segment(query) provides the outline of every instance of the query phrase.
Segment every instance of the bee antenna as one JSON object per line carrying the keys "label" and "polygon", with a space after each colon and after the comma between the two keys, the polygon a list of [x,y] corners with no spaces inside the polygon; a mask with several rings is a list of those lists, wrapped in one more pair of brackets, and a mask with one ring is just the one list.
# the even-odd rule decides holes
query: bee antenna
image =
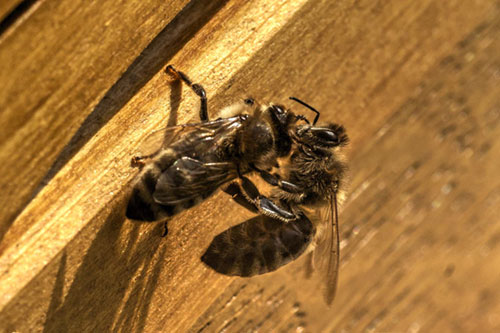
{"label": "bee antenna", "polygon": [[320,112],[318,111],[314,108],[306,103],[295,97],[289,97],[289,99],[293,100],[299,103],[308,108],[314,112],[316,113],[316,115],[313,122],[313,125],[315,125],[320,116]]}

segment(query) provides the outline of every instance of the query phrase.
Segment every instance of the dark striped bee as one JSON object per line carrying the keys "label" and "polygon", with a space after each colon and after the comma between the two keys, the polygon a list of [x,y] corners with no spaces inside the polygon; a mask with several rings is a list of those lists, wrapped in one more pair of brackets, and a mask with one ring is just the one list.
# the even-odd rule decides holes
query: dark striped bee
{"label": "dark striped bee", "polygon": [[[199,203],[210,196],[222,185],[236,178],[244,179],[246,184],[252,184],[244,175],[250,172],[257,172],[263,175],[265,180],[274,182],[281,187],[291,186],[288,182],[275,179],[268,171],[278,166],[278,158],[289,154],[293,142],[288,133],[291,127],[304,117],[296,116],[279,105],[261,106],[251,98],[223,110],[224,117],[211,121],[208,118],[206,93],[201,85],[192,83],[187,76],[170,65],[166,68],[167,73],[174,75],[186,83],[201,98],[200,117],[202,122],[170,127],[156,133],[170,137],[168,142],[155,153],[146,156],[134,157],[132,163],[144,166],[138,181],[134,187],[125,215],[131,219],[146,221],[157,221],[174,215]],[[259,203],[259,209],[273,211],[281,209],[270,200],[263,198]],[[146,165],[143,160],[151,160]]]}
{"label": "dark striped bee", "polygon": [[[320,127],[315,125],[320,115],[317,110],[296,98],[292,99],[315,112],[316,116],[312,124],[303,115],[297,115],[280,105],[263,106],[249,98],[222,111],[223,117],[212,121],[208,119],[206,94],[201,85],[195,84],[183,73],[168,65],[166,71],[185,82],[201,98],[200,123],[169,127],[164,131],[169,139],[155,154],[133,158],[133,162],[144,167],[133,190],[126,212],[127,218],[146,221],[156,221],[170,217],[201,202],[220,188],[231,196],[237,203],[259,215],[225,231],[216,237],[202,257],[202,261],[217,272],[229,275],[250,276],[273,271],[298,257],[319,242],[317,249],[311,257],[311,268],[315,264],[319,270],[327,274],[327,302],[331,303],[335,294],[339,257],[339,240],[337,224],[337,199],[341,191],[345,165],[338,151],[348,142],[343,126],[331,124]],[[262,195],[258,188],[247,176],[253,174],[258,175],[271,189],[269,196]],[[319,212],[323,206],[327,207],[328,215],[318,222],[312,223],[306,214],[312,216]]]}
{"label": "dark striped bee", "polygon": [[[314,127],[317,117],[312,125],[298,125],[290,129],[290,136],[293,142],[291,151],[280,168],[280,178],[287,180],[288,187],[275,187],[268,199],[276,203],[284,213],[263,212],[257,207],[261,196],[257,188],[253,188],[243,181],[241,185],[233,182],[226,190],[238,202],[259,215],[229,229],[216,236],[203,256],[201,260],[218,272],[228,275],[251,276],[273,271],[297,258],[308,250],[311,251],[308,260],[308,274],[314,270],[318,271],[320,278],[326,282],[324,293],[327,304],[332,304],[336,291],[339,262],[339,238],[337,201],[343,199],[344,176],[347,168],[339,149],[347,144],[348,139],[343,127],[335,124],[329,124],[324,127]],[[315,217],[313,224],[308,216]]]}

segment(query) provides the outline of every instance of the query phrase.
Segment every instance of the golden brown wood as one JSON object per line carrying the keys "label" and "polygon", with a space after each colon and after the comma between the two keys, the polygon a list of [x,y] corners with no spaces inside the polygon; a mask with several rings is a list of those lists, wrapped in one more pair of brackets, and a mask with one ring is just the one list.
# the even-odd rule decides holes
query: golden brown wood
{"label": "golden brown wood", "polygon": [[[342,253],[339,292],[331,309],[325,307],[316,281],[303,279],[303,258],[274,273],[250,279],[224,277],[205,268],[198,259],[216,234],[249,216],[222,193],[170,221],[169,238],[160,239],[162,225],[132,223],[123,217],[130,182],[138,171],[130,167],[130,158],[151,129],[196,119],[197,99],[190,91],[168,81],[158,66],[154,76],[141,87],[130,85],[134,97],[114,107],[119,109],[75,153],[26,207],[19,201],[22,211],[4,235],[0,260],[0,328],[7,331],[156,331],[183,332],[289,331],[492,332],[500,330],[498,285],[500,280],[499,234],[500,179],[499,174],[500,92],[500,6],[495,1],[312,1],[231,1],[212,13],[205,25],[168,59],[207,88],[211,116],[222,106],[249,95],[262,101],[286,102],[288,95],[299,96],[322,111],[322,118],[344,123],[350,136],[351,190],[341,214]],[[79,125],[111,87],[101,84],[90,98],[84,96],[90,82],[79,82],[80,94],[54,96],[53,106],[79,102],[86,111],[75,123]],[[21,170],[34,173],[38,164],[12,160],[3,167],[2,184]],[[106,68],[112,65],[102,50],[77,66],[82,73],[91,62]],[[12,131],[18,139],[44,126],[33,122]],[[58,152],[77,128],[73,128],[53,142]],[[57,154],[53,153],[36,173],[42,178]],[[15,122],[15,114],[1,114],[1,125]],[[25,24],[48,24],[55,18],[46,16],[44,21],[27,19]],[[26,32],[10,32],[21,46]],[[53,110],[54,118],[66,119],[61,108]],[[122,45],[114,44],[105,51],[123,52]],[[44,154],[33,149],[28,161]],[[0,156],[13,151],[1,146]],[[119,66],[127,67],[126,59],[118,59]],[[25,97],[14,103],[29,105]],[[149,51],[153,54],[162,47],[152,46]],[[18,76],[29,75],[21,67]],[[33,113],[38,120],[46,113]],[[147,3],[138,13],[153,6]],[[131,83],[129,72],[122,77]],[[130,94],[114,91],[117,97]]]}
{"label": "golden brown wood", "polygon": [[[86,1],[41,1],[36,3],[7,30],[0,37],[0,81],[2,85],[0,92],[0,161],[0,189],[0,201],[10,203],[0,207],[0,239],[16,216],[28,202],[51,166],[62,151],[67,160],[106,121],[163,66],[163,62],[173,55],[185,42],[185,38],[195,33],[205,18],[189,17],[189,24],[171,22],[186,4],[188,0],[177,0],[166,3],[162,1],[138,2],[129,0],[118,6],[115,1],[99,1],[90,3]],[[162,57],[145,49],[149,45],[156,45],[155,52],[163,52]],[[221,2],[217,0],[208,8],[209,12]],[[128,80],[119,80],[124,72],[129,73]],[[84,129],[76,131],[85,119]],[[143,57],[137,57],[144,51]]]}
{"label": "golden brown wood", "polygon": [[23,0],[2,0],[4,1],[0,2],[0,21],[1,21],[13,11],[22,1]]}

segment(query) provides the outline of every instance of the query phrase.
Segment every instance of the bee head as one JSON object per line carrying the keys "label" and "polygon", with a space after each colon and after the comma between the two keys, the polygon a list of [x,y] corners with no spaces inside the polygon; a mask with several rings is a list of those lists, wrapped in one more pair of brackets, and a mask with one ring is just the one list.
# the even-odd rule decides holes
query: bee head
{"label": "bee head", "polygon": [[288,126],[296,121],[295,115],[290,111],[286,109],[281,105],[271,104],[266,110],[273,124],[273,126],[278,127],[285,129],[289,127]]}
{"label": "bee head", "polygon": [[324,148],[328,148],[347,145],[348,138],[344,128],[342,125],[335,124],[331,123],[333,124],[328,124],[324,127],[319,127],[308,125],[310,124],[297,126],[295,130],[295,136],[296,140],[302,143],[312,147]]}
{"label": "bee head", "polygon": [[290,132],[290,128],[298,121],[294,113],[280,105],[272,104],[266,108],[264,112],[267,114],[273,133],[276,151],[279,156],[284,156],[289,153],[292,146],[292,140],[289,134]]}

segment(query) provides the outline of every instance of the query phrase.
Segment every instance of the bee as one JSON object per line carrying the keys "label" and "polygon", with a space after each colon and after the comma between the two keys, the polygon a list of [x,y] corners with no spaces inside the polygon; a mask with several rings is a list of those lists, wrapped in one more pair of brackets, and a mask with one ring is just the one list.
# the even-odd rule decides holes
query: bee
{"label": "bee", "polygon": [[[349,141],[343,126],[334,123],[319,127],[315,125],[319,117],[319,112],[302,101],[294,99],[317,113],[314,123],[290,127],[289,135],[293,142],[291,152],[281,167],[279,177],[287,181],[288,187],[275,187],[268,200],[276,203],[285,214],[263,213],[256,208],[261,197],[257,188],[251,188],[246,184],[231,183],[226,191],[245,207],[259,215],[228,229],[215,237],[202,257],[202,261],[219,273],[247,277],[273,271],[296,259],[309,250],[308,273],[317,270],[320,278],[325,281],[324,297],[328,306],[332,303],[336,293],[339,263],[338,201],[344,197],[344,179],[347,168],[341,150]],[[307,216],[315,216],[314,223]]]}
{"label": "bee", "polygon": [[[346,166],[340,151],[349,141],[342,125],[330,124],[315,126],[321,113],[297,98],[290,98],[316,113],[312,125],[305,116],[296,114],[279,104],[261,105],[250,98],[222,110],[220,118],[210,121],[208,117],[206,93],[202,86],[193,82],[182,72],[169,65],[165,72],[183,81],[200,97],[200,122],[170,127],[158,132],[169,138],[156,153],[132,158],[132,162],[141,166],[142,170],[134,187],[126,211],[126,216],[131,219],[146,221],[156,221],[166,219],[205,200],[220,188],[232,197],[234,201],[258,215],[223,232],[215,237],[201,259],[207,265],[219,273],[246,277],[273,271],[295,259],[310,249],[316,248],[310,257],[310,266],[326,275],[327,287],[325,295],[328,305],[332,302],[336,290],[339,260],[339,242],[337,200],[342,197],[343,183]],[[264,195],[248,177],[251,173],[261,178],[271,190],[269,196]],[[327,207],[325,216],[311,221],[309,217],[323,211],[323,207]]]}
{"label": "bee", "polygon": [[[269,172],[273,168],[278,166],[278,158],[288,155],[291,151],[292,141],[288,134],[291,127],[305,117],[297,116],[280,105],[261,106],[250,98],[222,110],[223,117],[209,122],[208,116],[206,92],[201,85],[194,83],[182,72],[169,65],[166,69],[167,73],[180,79],[190,87],[200,98],[200,123],[188,124],[170,127],[156,132],[156,138],[165,136],[170,138],[159,150],[152,154],[132,158],[132,163],[141,166],[142,170],[128,203],[126,215],[129,219],[145,221],[158,221],[172,216],[201,202],[213,194],[218,188],[236,178],[242,179],[246,187],[255,187],[245,175],[251,172],[258,172],[267,181],[276,181]],[[280,211],[280,207],[265,197],[259,203],[259,209],[263,211]],[[277,180],[278,185],[285,188],[290,185],[285,181]]]}

